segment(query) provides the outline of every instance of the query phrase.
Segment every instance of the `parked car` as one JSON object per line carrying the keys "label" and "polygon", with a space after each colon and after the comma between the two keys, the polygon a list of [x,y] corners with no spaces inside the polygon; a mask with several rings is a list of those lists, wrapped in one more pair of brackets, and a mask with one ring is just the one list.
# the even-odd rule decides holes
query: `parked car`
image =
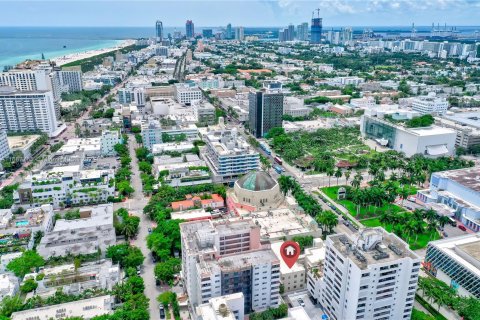
{"label": "parked car", "polygon": [[152,231],[152,229],[150,228],[148,228],[148,233],[151,233]]}
{"label": "parked car", "polygon": [[160,319],[164,319],[166,318],[165,315],[165,311],[163,305],[160,305],[159,307]]}
{"label": "parked car", "polygon": [[463,231],[467,231],[466,227],[462,225],[458,225],[458,228]]}
{"label": "parked car", "polygon": [[297,300],[300,306],[304,307],[305,305],[305,304],[302,298],[298,298]]}

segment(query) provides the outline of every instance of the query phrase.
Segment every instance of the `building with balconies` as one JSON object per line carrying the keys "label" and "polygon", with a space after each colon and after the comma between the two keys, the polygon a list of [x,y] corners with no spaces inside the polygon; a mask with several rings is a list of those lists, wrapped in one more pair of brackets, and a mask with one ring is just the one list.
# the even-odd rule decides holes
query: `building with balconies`
{"label": "building with balconies", "polygon": [[202,151],[202,155],[206,162],[213,172],[215,181],[224,182],[236,180],[238,177],[251,171],[259,169],[259,153],[237,132],[236,128],[229,130],[224,129],[217,131],[210,131],[205,136],[206,147]]}

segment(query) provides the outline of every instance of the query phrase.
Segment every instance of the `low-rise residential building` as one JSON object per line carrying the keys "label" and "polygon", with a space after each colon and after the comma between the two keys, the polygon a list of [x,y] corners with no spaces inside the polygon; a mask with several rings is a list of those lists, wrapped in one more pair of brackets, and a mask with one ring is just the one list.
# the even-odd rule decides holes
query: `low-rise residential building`
{"label": "low-rise residential building", "polygon": [[418,154],[433,158],[437,157],[454,155],[455,149],[456,132],[452,129],[434,126],[417,128],[408,128],[402,125],[396,124],[386,120],[383,114],[377,113],[373,110],[366,110],[364,115],[361,118],[361,124],[360,129],[363,137],[370,138],[377,142],[380,146],[392,149],[403,153],[408,157]]}
{"label": "low-rise residential building", "polygon": [[45,204],[40,207],[27,209],[25,213],[12,215],[11,210],[0,210],[0,216],[2,223],[0,232],[3,236],[1,240],[8,244],[11,241],[15,241],[20,244],[23,240],[27,248],[30,248],[33,244],[33,240],[35,233],[40,232],[45,233],[53,230],[54,220],[53,206],[49,204]]}
{"label": "low-rise residential building", "polygon": [[480,167],[476,167],[438,172],[432,173],[430,181],[429,189],[417,191],[417,200],[426,204],[433,203],[437,203],[445,205],[451,211],[450,216],[458,220],[468,228],[476,232],[480,232]]}
{"label": "low-rise residential building", "polygon": [[191,104],[193,108],[196,119],[197,117],[197,122],[201,125],[211,125],[215,123],[216,119],[215,108],[211,103],[201,100],[192,100]]}
{"label": "low-rise residential building", "polygon": [[244,319],[244,297],[243,293],[239,292],[218,297],[212,298],[206,303],[202,304],[197,307],[195,311],[195,315],[197,320],[240,320]]}
{"label": "low-rise residential building", "polygon": [[12,273],[3,273],[1,274],[0,275],[0,300],[2,300],[6,297],[11,297],[15,295],[19,292],[19,281],[17,277]]}
{"label": "low-rise residential building", "polygon": [[35,154],[37,152],[41,151],[41,148],[37,148],[37,151],[32,148],[37,140],[42,136],[38,135],[24,135],[20,136],[17,135],[13,136],[8,136],[8,142],[11,153],[17,151],[21,152],[23,156],[23,160],[26,161],[30,160]]}
{"label": "low-rise residential building", "polygon": [[13,260],[21,256],[22,256],[22,252],[13,252],[11,253],[7,253],[0,256],[0,274],[6,273],[7,271],[6,266]]}
{"label": "low-rise residential building", "polygon": [[175,140],[175,136],[184,135],[186,136],[187,140],[192,141],[198,139],[198,128],[193,124],[182,125],[168,126],[162,126],[159,120],[149,120],[141,123],[141,133],[142,137],[143,145],[151,151],[153,145],[164,143],[163,139],[164,135],[166,135]]}
{"label": "low-rise residential building", "polygon": [[185,154],[184,156],[178,157],[162,156],[154,158],[154,172],[156,177],[163,177],[163,182],[173,187],[195,185],[200,184],[211,183],[212,179],[210,171],[205,161],[201,160],[196,154]]}
{"label": "low-rise residential building", "polygon": [[120,143],[121,141],[121,136],[119,131],[117,130],[103,130],[102,133],[100,143],[101,141],[101,152],[102,156],[115,156],[117,152],[113,149],[115,145]]}
{"label": "low-rise residential building", "polygon": [[412,99],[412,109],[421,113],[422,114],[442,114],[446,112],[448,108],[449,104],[446,98],[441,97],[437,97],[435,93],[431,92],[426,96],[422,96],[416,97]]}
{"label": "low-rise residential building", "polygon": [[14,312],[11,316],[12,320],[52,319],[59,319],[73,317],[81,317],[86,320],[99,316],[112,313],[115,300],[114,296],[107,295],[97,297],[60,304],[41,307],[22,311]]}
{"label": "low-rise residential building", "polygon": [[444,282],[456,291],[460,296],[471,296],[480,300],[480,256],[479,252],[480,242],[480,234],[477,233],[434,241],[429,242],[423,266],[426,271],[433,276]]}
{"label": "low-rise residential building", "polygon": [[172,201],[171,206],[174,211],[181,211],[196,208],[204,208],[202,209],[210,208],[212,209],[223,208],[225,203],[224,198],[217,194],[211,194],[209,198],[208,195],[203,195],[206,197],[194,196],[188,195],[185,200],[173,202]]}
{"label": "low-rise residential building", "polygon": [[296,291],[304,290],[306,286],[306,272],[304,267],[302,263],[298,260],[291,268],[287,266],[282,257],[280,250],[283,241],[279,242],[275,242],[270,245],[272,250],[280,261],[280,282],[283,286],[285,293]]}
{"label": "low-rise residential building", "polygon": [[[47,297],[52,295],[60,288],[64,294],[74,295],[78,295],[88,289],[93,290],[99,289],[108,290],[113,290],[114,286],[121,280],[121,272],[118,264],[114,265],[110,259],[97,260],[97,261],[82,263],[81,267],[75,268],[74,264],[68,264],[44,268],[38,272],[26,274],[23,281],[31,278],[36,279],[38,286],[33,294],[43,297]],[[40,277],[37,275],[43,275]]]}
{"label": "low-rise residential building", "polygon": [[192,150],[194,147],[193,143],[187,141],[183,141],[181,142],[174,142],[155,144],[152,147],[152,154],[155,155],[171,152],[175,152],[184,153]]}
{"label": "low-rise residential building", "polygon": [[202,151],[202,155],[211,169],[214,175],[215,181],[231,181],[246,173],[259,168],[259,154],[242,136],[238,134],[236,128],[229,130],[224,129],[217,131],[211,131],[206,134],[205,138],[206,146]]}
{"label": "low-rise residential building", "polygon": [[192,84],[185,83],[181,83],[179,84],[175,84],[175,97],[177,101],[178,102],[182,104],[189,104],[194,100],[199,100],[203,99],[203,94],[201,90],[196,85]]}
{"label": "low-rise residential building", "polygon": [[114,172],[111,168],[107,170],[90,170],[72,171],[68,172],[52,170],[53,171],[45,171],[29,176],[18,188],[14,193],[14,202],[15,206],[34,207],[44,204],[51,204],[55,208],[59,208],[71,205],[79,205],[106,202],[109,197],[114,196],[115,191],[114,176]]}
{"label": "low-rise residential building", "polygon": [[304,117],[309,115],[312,110],[311,108],[305,106],[304,104],[304,100],[299,98],[289,96],[285,96],[284,99],[283,113],[284,115],[288,115],[294,117]]}
{"label": "low-rise residential building", "polygon": [[70,254],[74,255],[85,254],[90,254],[100,252],[104,255],[108,247],[116,243],[116,238],[115,229],[113,225],[113,204],[106,204],[93,207],[80,208],[80,219],[70,220],[60,219],[56,221],[54,228],[43,236],[37,249],[38,253],[42,256],[46,258],[54,256],[64,256]]}

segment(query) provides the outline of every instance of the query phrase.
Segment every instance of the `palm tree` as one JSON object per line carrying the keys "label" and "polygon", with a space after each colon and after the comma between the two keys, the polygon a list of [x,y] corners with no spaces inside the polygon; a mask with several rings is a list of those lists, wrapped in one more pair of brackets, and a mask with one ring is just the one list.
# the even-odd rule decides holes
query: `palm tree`
{"label": "palm tree", "polygon": [[121,227],[121,231],[123,235],[127,238],[127,240],[131,238],[135,235],[137,230],[136,230],[135,226],[131,223],[123,223]]}
{"label": "palm tree", "polygon": [[329,178],[329,188],[330,186],[331,177],[334,175],[334,169],[332,168],[328,168],[326,172],[326,173]]}
{"label": "palm tree", "polygon": [[283,175],[281,175],[278,180],[279,185],[282,192],[285,196],[286,196],[289,191],[293,190],[296,184],[292,177]]}
{"label": "palm tree", "polygon": [[438,217],[438,221],[439,225],[443,228],[446,224],[450,222],[450,221],[449,217],[445,216],[441,215],[443,216]]}
{"label": "palm tree", "polygon": [[339,178],[343,177],[342,176],[342,172],[340,168],[337,168],[337,169],[334,174],[334,175],[337,179],[337,187],[339,183],[338,182]]}
{"label": "palm tree", "polygon": [[346,180],[346,184],[348,184],[348,181],[351,175],[351,170],[349,170],[351,169],[347,170],[344,174]]}
{"label": "palm tree", "polygon": [[402,199],[402,207],[404,204],[404,202],[407,197],[408,199],[409,194],[409,190],[405,186],[399,190],[399,194]]}

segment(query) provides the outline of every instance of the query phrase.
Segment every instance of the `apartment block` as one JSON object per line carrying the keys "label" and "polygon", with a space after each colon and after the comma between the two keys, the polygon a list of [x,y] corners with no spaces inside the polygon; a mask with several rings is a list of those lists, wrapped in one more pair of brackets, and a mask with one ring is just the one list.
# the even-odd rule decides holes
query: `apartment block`
{"label": "apartment block", "polygon": [[180,227],[182,240],[182,267],[183,277],[192,307],[207,303],[211,298],[243,292],[244,298],[244,311],[247,313],[277,306],[280,302],[279,288],[280,284],[280,262],[270,248],[261,246],[260,239],[260,228],[251,220],[214,222],[210,220],[201,220],[192,222],[182,223]]}
{"label": "apartment block", "polygon": [[[0,162],[2,161],[9,156],[10,152],[10,150],[7,135],[5,131],[4,130],[0,130]],[[0,167],[1,169],[1,165],[0,163]]]}
{"label": "apartment block", "polygon": [[115,229],[113,225],[113,204],[105,204],[92,207],[80,208],[80,219],[70,220],[61,219],[57,220],[53,229],[49,232],[44,234],[37,249],[38,253],[45,258],[56,256],[64,256],[70,254],[75,255],[96,253],[100,250],[103,256],[108,247],[116,243],[116,238]]}
{"label": "apartment block", "polygon": [[328,236],[326,242],[326,253],[322,280],[319,301],[330,318],[335,320],[348,319],[397,320],[410,319],[414,303],[421,260],[414,252],[410,250],[405,242],[395,235],[387,232],[381,227],[369,229],[362,229],[354,235],[339,234]]}
{"label": "apartment block", "polygon": [[209,131],[205,137],[206,147],[202,151],[202,155],[212,171],[217,181],[233,181],[241,175],[245,174],[253,170],[259,169],[259,154],[242,136],[238,134],[236,128],[229,130]]}
{"label": "apartment block", "polygon": [[446,112],[448,108],[449,104],[446,98],[441,97],[437,97],[434,92],[430,92],[427,96],[420,96],[413,99],[412,104],[412,109],[421,113],[422,114],[442,114]]}
{"label": "apartment block", "polygon": [[192,141],[198,139],[198,128],[193,124],[184,125],[164,126],[161,125],[160,121],[151,119],[141,123],[141,133],[142,137],[143,145],[150,150],[152,150],[153,145],[163,143],[163,135],[165,134],[173,138],[176,136],[184,134],[188,140]]}
{"label": "apartment block", "polygon": [[16,132],[39,131],[46,133],[50,136],[58,134],[59,130],[57,120],[56,111],[54,103],[54,98],[51,91],[20,91],[11,87],[0,87],[0,127],[8,131]]}
{"label": "apartment block", "polygon": [[29,206],[36,207],[45,204],[51,204],[55,208],[60,208],[72,205],[85,205],[95,203],[105,203],[109,197],[114,195],[115,190],[113,170],[85,170],[65,172],[51,170],[53,171],[44,171],[27,177],[14,193],[14,203],[16,206],[29,207]]}
{"label": "apartment block", "polygon": [[90,319],[99,316],[113,313],[113,309],[115,302],[114,296],[107,295],[60,304],[41,307],[12,313],[11,318],[13,320],[26,320],[49,319],[62,319],[72,317],[81,317],[85,319]]}
{"label": "apartment block", "polygon": [[191,85],[186,83],[182,83],[180,84],[175,84],[174,91],[175,89],[175,96],[178,103],[185,104],[189,104],[194,100],[201,100],[203,97],[202,91],[195,85]]}

